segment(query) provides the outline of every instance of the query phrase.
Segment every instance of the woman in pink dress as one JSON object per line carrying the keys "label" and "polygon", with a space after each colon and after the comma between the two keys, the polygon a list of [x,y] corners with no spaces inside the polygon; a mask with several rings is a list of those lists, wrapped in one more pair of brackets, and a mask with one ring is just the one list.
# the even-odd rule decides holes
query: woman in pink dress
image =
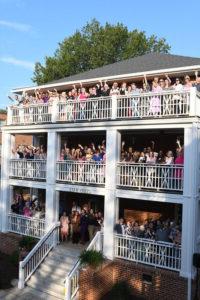
{"label": "woman in pink dress", "polygon": [[25,206],[23,210],[23,215],[26,217],[31,217],[32,215],[32,214],[31,210],[29,206],[29,202],[26,202]]}
{"label": "woman in pink dress", "polygon": [[60,226],[61,240],[63,243],[64,239],[65,241],[69,233],[69,222],[70,224],[68,216],[67,217],[66,212],[63,212],[63,214],[60,219]]}
{"label": "woman in pink dress", "polygon": [[181,147],[180,142],[181,141],[177,140],[178,148],[176,150],[176,154],[177,156],[174,163],[175,163],[176,166],[177,164],[177,168],[175,170],[175,176],[177,188],[182,188],[183,174],[183,170],[182,166],[184,165],[184,150],[182,146]]}
{"label": "woman in pink dress", "polygon": [[[161,100],[160,96],[153,96],[150,101],[150,105],[149,114],[152,115],[156,116],[160,114],[161,114]],[[158,77],[155,77],[152,83],[152,92],[155,93],[160,93],[162,91],[162,87],[159,85],[159,81]]]}

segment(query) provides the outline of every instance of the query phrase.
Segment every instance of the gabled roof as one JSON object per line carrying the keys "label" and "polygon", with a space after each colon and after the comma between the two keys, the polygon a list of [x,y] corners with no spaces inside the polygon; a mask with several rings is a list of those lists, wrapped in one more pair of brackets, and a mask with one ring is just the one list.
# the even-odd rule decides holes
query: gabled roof
{"label": "gabled roof", "polygon": [[57,80],[49,82],[49,84],[54,83],[65,83],[74,81],[81,80],[96,78],[103,78],[109,76],[121,75],[125,74],[134,73],[153,71],[165,69],[176,68],[190,66],[200,65],[200,58],[196,58],[176,55],[169,54],[153,53],[146,54],[122,61],[107,65],[91,70]]}

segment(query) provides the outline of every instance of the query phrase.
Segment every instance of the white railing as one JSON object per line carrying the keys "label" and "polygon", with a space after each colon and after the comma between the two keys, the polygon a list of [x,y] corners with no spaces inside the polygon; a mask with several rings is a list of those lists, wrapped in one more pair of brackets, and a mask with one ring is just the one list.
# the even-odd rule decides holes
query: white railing
{"label": "white railing", "polygon": [[45,220],[32,217],[27,217],[12,213],[9,213],[8,216],[8,231],[19,234],[27,236],[29,236],[37,238],[41,238],[45,233]]}
{"label": "white railing", "polygon": [[21,106],[14,106],[10,107],[10,109],[12,116],[10,120],[11,121],[13,125],[31,124],[44,123],[48,123],[52,122],[52,105],[48,103],[49,104],[33,104]]}
{"label": "white railing", "polygon": [[117,98],[117,118],[122,119],[126,118],[127,119],[142,118],[163,117],[189,115],[190,111],[190,92],[188,91],[177,92],[173,91],[163,91],[159,93],[150,92],[148,93],[140,93],[135,95],[125,96],[121,96]]}
{"label": "white railing", "polygon": [[131,163],[121,162],[117,164],[117,187],[127,187],[139,189],[150,189],[159,191],[160,190],[172,191],[183,192],[183,177],[184,165],[162,165],[158,164],[154,165],[135,163]]}
{"label": "white railing", "polygon": [[10,161],[10,165],[9,176],[12,177],[30,179],[45,180],[46,178],[46,160],[26,159],[11,159]]}
{"label": "white railing", "polygon": [[181,246],[171,243],[155,241],[147,239],[140,238],[120,235],[116,234],[115,237],[115,247],[114,254],[115,252],[115,257],[124,259],[145,264],[152,265],[152,266],[177,271],[179,271],[181,267]]}
{"label": "white railing", "polygon": [[175,90],[164,91],[157,93],[152,92],[135,94],[123,96],[110,96],[94,98],[88,98],[85,100],[68,100],[65,102],[54,101],[53,103],[12,106],[8,107],[8,113],[7,124],[9,125],[46,123],[57,122],[69,122],[90,121],[124,119],[152,118],[157,117],[162,118],[184,116],[200,116],[200,105],[198,95],[195,88],[191,88],[190,90],[184,90],[180,92],[176,92]]}
{"label": "white railing", "polygon": [[[65,300],[72,300],[75,296],[77,293],[79,289],[79,280],[80,270],[81,264],[80,266],[80,261],[78,261],[73,268],[70,273],[66,276],[65,281]],[[93,239],[89,245],[86,250],[91,250],[102,251],[103,247],[102,236],[102,232],[98,231]]]}
{"label": "white railing", "polygon": [[97,98],[89,98],[85,100],[69,100],[64,103],[62,102],[58,103],[58,117],[57,121],[69,122],[82,121],[103,120],[107,120],[111,118],[111,113],[112,109],[111,104],[111,97],[101,97]]}
{"label": "white railing", "polygon": [[57,164],[57,175],[56,179],[59,181],[69,182],[74,183],[91,184],[100,185],[105,184],[105,163],[101,162],[83,161],[73,161],[67,160],[65,161],[58,161]]}
{"label": "white railing", "polygon": [[44,235],[31,251],[26,257],[23,261],[20,262],[19,267],[19,277],[18,288],[22,289],[27,281],[35,271],[45,258],[48,254],[59,242],[59,223],[53,225],[51,229]]}

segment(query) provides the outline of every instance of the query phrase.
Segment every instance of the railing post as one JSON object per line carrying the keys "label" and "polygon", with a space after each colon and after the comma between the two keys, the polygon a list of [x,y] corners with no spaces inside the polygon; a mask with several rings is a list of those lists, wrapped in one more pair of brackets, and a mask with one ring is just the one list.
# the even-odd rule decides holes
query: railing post
{"label": "railing post", "polygon": [[65,282],[65,300],[70,300],[71,298],[71,278],[68,276],[67,275]]}
{"label": "railing post", "polygon": [[111,98],[111,108],[112,106],[111,117],[112,119],[116,119],[117,117],[117,96],[116,95],[112,95]]}
{"label": "railing post", "polygon": [[195,87],[191,87],[190,89],[189,96],[189,115],[192,116],[200,115],[198,102],[197,101],[196,93],[196,89]]}
{"label": "railing post", "polygon": [[19,274],[18,287],[19,289],[23,289],[25,285],[25,282],[24,269],[22,265],[23,264],[22,260],[19,264]]}
{"label": "railing post", "polygon": [[56,123],[57,122],[58,112],[58,101],[56,100],[54,101],[53,101],[51,110],[52,112],[52,117],[51,121],[52,123]]}

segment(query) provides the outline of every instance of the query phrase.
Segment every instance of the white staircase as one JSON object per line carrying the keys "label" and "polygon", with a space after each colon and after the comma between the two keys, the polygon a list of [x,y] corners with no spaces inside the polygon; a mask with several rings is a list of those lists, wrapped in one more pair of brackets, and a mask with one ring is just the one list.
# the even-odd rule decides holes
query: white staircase
{"label": "white staircase", "polygon": [[84,247],[80,245],[74,245],[70,242],[66,242],[59,245],[51,251],[40,266],[27,282],[27,285],[30,287],[47,294],[47,300],[49,295],[53,296],[59,299],[64,299],[65,289],[64,279],[65,279],[67,274],[71,271],[78,259],[80,254]]}

